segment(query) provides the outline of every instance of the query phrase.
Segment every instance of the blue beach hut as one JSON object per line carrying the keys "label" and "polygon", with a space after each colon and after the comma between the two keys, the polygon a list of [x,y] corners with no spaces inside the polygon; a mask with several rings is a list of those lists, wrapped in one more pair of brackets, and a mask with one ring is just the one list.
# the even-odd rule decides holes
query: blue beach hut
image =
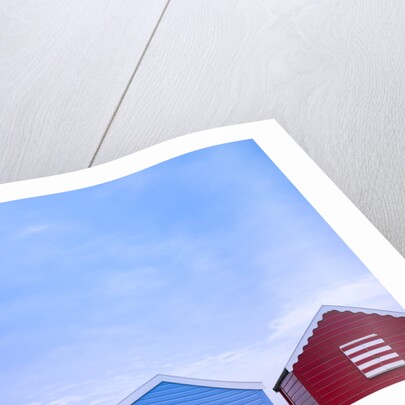
{"label": "blue beach hut", "polygon": [[235,382],[208,380],[162,375],[158,374],[120,402],[118,405],[223,405],[273,405],[267,396],[263,391],[264,387],[262,383],[250,382]]}

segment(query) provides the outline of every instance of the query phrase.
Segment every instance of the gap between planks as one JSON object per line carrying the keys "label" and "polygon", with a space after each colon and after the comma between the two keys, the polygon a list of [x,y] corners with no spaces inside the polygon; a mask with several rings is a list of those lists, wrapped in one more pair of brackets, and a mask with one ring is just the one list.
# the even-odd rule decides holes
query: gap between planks
{"label": "gap between planks", "polygon": [[105,139],[116,116],[128,91],[139,68],[149,47],[158,28],[171,1],[172,0],[167,0],[165,5],[149,38],[142,53],[126,86],[109,121],[103,134],[92,158],[89,163],[88,168],[92,167],[96,158]]}

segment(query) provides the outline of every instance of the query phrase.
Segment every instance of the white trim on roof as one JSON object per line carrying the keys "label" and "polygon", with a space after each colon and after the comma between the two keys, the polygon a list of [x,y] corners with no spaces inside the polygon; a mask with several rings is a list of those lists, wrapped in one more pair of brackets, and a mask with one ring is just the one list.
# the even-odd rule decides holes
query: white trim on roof
{"label": "white trim on roof", "polygon": [[117,404],[118,405],[131,405],[140,398],[155,387],[162,382],[166,382],[199,386],[214,388],[239,389],[250,390],[264,390],[264,385],[260,382],[244,382],[224,381],[200,379],[158,374],[148,381]]}
{"label": "white trim on roof", "polygon": [[348,311],[354,313],[375,314],[383,316],[405,317],[405,313],[401,312],[388,311],[375,309],[363,308],[341,306],[323,305],[318,311],[312,320],[299,342],[290,358],[285,367],[288,371],[292,371],[292,367],[297,361],[299,356],[303,351],[304,346],[308,343],[308,339],[313,335],[313,331],[317,328],[318,322],[322,320],[324,314],[331,311],[335,311],[344,312]]}

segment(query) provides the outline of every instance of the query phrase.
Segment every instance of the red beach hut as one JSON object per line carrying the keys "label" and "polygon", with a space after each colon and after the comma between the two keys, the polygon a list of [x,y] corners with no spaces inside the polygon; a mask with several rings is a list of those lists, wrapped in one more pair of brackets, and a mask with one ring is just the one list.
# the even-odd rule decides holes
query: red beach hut
{"label": "red beach hut", "polygon": [[296,348],[275,386],[274,390],[282,394],[288,404],[301,405],[349,405],[375,392],[405,380],[405,313],[349,307],[322,306],[313,319]]}

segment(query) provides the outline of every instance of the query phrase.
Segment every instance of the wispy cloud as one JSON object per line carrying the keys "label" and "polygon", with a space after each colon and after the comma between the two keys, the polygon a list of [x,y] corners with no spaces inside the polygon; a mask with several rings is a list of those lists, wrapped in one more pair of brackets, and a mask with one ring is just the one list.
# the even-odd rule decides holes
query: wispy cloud
{"label": "wispy cloud", "polygon": [[15,236],[17,238],[22,238],[36,235],[41,234],[51,229],[53,225],[47,224],[36,224],[34,225],[30,225],[16,231]]}
{"label": "wispy cloud", "polygon": [[[380,284],[370,275],[365,275],[350,283],[342,283],[334,285],[330,285],[328,289],[319,291],[305,301],[299,300],[289,302],[288,309],[281,305],[279,312],[269,323],[269,335],[267,341],[257,342],[256,344],[211,356],[207,356],[195,362],[176,367],[171,370],[174,374],[208,378],[231,379],[250,379],[264,381],[267,387],[271,388],[280,374],[298,342],[321,305],[331,305],[354,306],[370,308],[375,307],[382,309],[397,311],[402,309],[386,293]],[[284,404],[283,400],[271,390],[266,391],[275,404]]]}
{"label": "wispy cloud", "polygon": [[162,373],[217,379],[262,380],[271,387],[312,317],[322,303],[392,308],[396,304],[352,253],[253,143],[240,143],[211,149],[177,159],[114,182],[88,189],[9,204],[0,208],[1,240],[4,253],[0,258],[1,284],[0,304],[2,326],[0,380],[14,393],[12,398],[2,398],[6,403],[40,405],[112,405],[155,374]]}
{"label": "wispy cloud", "polygon": [[357,278],[351,282],[345,283],[331,284],[328,288],[312,291],[311,295],[304,299],[300,297],[296,300],[291,300],[287,306],[281,305],[280,311],[283,315],[275,318],[269,323],[270,331],[269,341],[273,341],[283,336],[290,334],[298,329],[303,330],[303,327],[308,324],[321,305],[331,305],[361,307],[365,307],[401,311],[401,307],[388,295],[384,289],[371,274]]}

